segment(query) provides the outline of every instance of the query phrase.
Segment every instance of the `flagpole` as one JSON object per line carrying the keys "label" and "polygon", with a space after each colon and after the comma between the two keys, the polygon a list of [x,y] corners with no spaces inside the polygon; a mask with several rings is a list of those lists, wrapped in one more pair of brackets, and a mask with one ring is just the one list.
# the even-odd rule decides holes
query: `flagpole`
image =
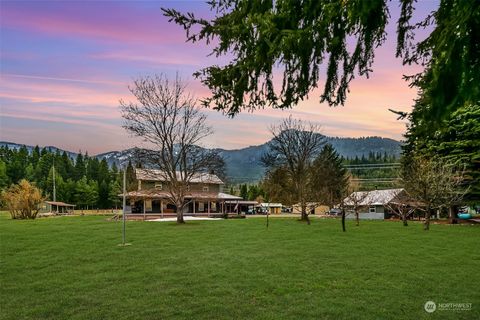
{"label": "flagpole", "polygon": [[125,166],[123,173],[123,214],[122,212],[123,225],[122,244],[125,245],[126,239],[126,168]]}

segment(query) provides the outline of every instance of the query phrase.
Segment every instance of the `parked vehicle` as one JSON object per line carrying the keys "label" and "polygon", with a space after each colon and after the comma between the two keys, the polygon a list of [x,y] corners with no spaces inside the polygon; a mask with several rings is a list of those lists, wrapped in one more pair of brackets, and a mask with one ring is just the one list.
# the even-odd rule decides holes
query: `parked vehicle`
{"label": "parked vehicle", "polygon": [[265,215],[268,214],[268,208],[261,207],[257,207],[256,209],[256,213],[259,214]]}
{"label": "parked vehicle", "polygon": [[328,215],[335,216],[340,216],[341,214],[341,210],[337,208],[334,208],[330,209],[327,213]]}

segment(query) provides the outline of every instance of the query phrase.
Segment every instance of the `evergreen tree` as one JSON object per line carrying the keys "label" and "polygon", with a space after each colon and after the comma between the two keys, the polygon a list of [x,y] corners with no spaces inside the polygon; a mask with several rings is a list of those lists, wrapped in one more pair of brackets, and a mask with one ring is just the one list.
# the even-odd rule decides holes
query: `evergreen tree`
{"label": "evergreen tree", "polygon": [[[476,133],[475,128],[470,124],[478,122],[478,115],[474,111],[479,109],[480,93],[480,61],[479,57],[480,47],[479,35],[480,25],[480,2],[470,0],[442,0],[438,9],[432,15],[435,23],[429,36],[420,42],[412,45],[412,36],[415,29],[429,25],[429,20],[414,26],[410,26],[407,19],[403,27],[404,33],[401,41],[407,45],[400,48],[404,56],[404,63],[420,63],[426,67],[422,72],[411,77],[412,85],[418,89],[419,94],[411,114],[397,112],[402,117],[408,117],[410,123],[407,129],[406,142],[403,148],[403,170],[408,170],[416,157],[425,157],[437,161],[439,157],[458,163],[466,164],[474,174],[474,167],[478,168],[477,159],[469,149],[473,141],[478,140],[478,136],[470,136],[468,132]],[[406,1],[402,11],[402,16],[411,17],[414,9],[410,0]],[[466,196],[470,200],[479,200],[475,185],[473,185],[472,193]],[[454,130],[450,130],[449,124],[460,130],[461,134],[457,135]],[[462,124],[456,120],[461,117]],[[470,182],[477,180],[472,176]]]}
{"label": "evergreen tree", "polygon": [[431,158],[438,156],[459,165],[465,166],[466,172],[464,187],[469,187],[468,192],[464,199],[473,202],[480,201],[480,105],[476,104],[468,104],[453,113],[451,117],[443,122],[442,129],[438,131],[434,138],[426,142],[425,148],[422,153]]}
{"label": "evergreen tree", "polygon": [[[278,108],[290,108],[306,97],[313,89],[318,87],[322,72],[325,72],[323,93],[319,99],[332,105],[343,104],[347,95],[349,83],[354,77],[357,70],[360,75],[368,76],[373,62],[375,49],[385,41],[385,29],[389,16],[386,1],[346,1],[342,0],[312,1],[286,0],[282,1],[209,1],[215,19],[201,18],[194,13],[182,13],[174,9],[161,8],[166,16],[186,30],[189,41],[205,40],[210,44],[216,44],[212,52],[217,56],[225,55],[233,59],[222,66],[215,65],[202,69],[195,74],[213,93],[202,102],[232,116],[244,109],[253,110],[267,106]],[[273,79],[274,74],[282,79],[280,87]],[[219,41],[212,42],[211,38]]]}
{"label": "evergreen tree", "polygon": [[40,189],[45,189],[46,187],[46,179],[48,178],[50,170],[53,164],[53,155],[51,152],[45,151],[43,151],[47,149],[43,148],[42,151],[37,167],[35,169],[35,180]]}
{"label": "evergreen tree", "polygon": [[117,166],[115,162],[114,161],[111,167],[111,173],[110,180],[118,180],[119,182],[119,171]]}
{"label": "evergreen tree", "polygon": [[250,185],[248,191],[248,200],[253,201],[260,195],[259,188],[255,185]]}
{"label": "evergreen tree", "polygon": [[95,157],[86,157],[86,166],[87,164],[86,174],[88,181],[93,180],[98,181],[99,179],[99,169],[100,165],[99,160]]}
{"label": "evergreen tree", "polygon": [[25,169],[25,176],[24,178],[28,181],[32,182],[35,181],[35,172],[34,167],[32,163],[29,163],[27,167]]}
{"label": "evergreen tree", "polygon": [[73,204],[77,204],[76,201],[76,192],[77,192],[76,188],[77,184],[76,183],[73,179],[70,178],[66,180],[67,181],[63,184],[64,200],[65,202]]}
{"label": "evergreen tree", "polygon": [[121,198],[118,196],[122,193],[122,189],[119,182],[116,180],[112,180],[110,183],[109,189],[109,193],[108,197],[111,204],[116,208],[118,208],[119,207],[121,203]]}
{"label": "evergreen tree", "polygon": [[32,151],[31,158],[31,163],[33,166],[34,167],[37,165],[40,158],[40,149],[38,145],[36,145]]}
{"label": "evergreen tree", "polygon": [[137,190],[138,186],[137,187],[137,182],[136,177],[135,170],[130,160],[129,161],[126,170],[126,187],[127,191],[130,191]]}
{"label": "evergreen tree", "polygon": [[105,209],[110,207],[111,206],[109,185],[106,180],[102,180],[98,185],[98,202],[97,204],[99,208]]}
{"label": "evergreen tree", "polygon": [[344,166],[340,156],[330,144],[326,144],[323,148],[319,155],[314,161],[312,167],[312,188],[316,191],[318,200],[320,200],[331,207],[343,200],[348,184],[348,173]]}
{"label": "evergreen tree", "polygon": [[295,198],[292,188],[293,183],[287,169],[283,166],[282,166],[268,170],[261,184],[265,194],[269,201],[276,202],[280,202],[286,205],[294,205],[297,201]]}
{"label": "evergreen tree", "polygon": [[74,174],[73,176],[75,181],[78,181],[83,178],[86,174],[86,167],[85,165],[83,156],[81,152],[79,152],[76,158],[74,169]]}
{"label": "evergreen tree", "polygon": [[2,190],[10,185],[10,179],[8,175],[7,174],[7,167],[5,162],[0,159],[0,190]]}
{"label": "evergreen tree", "polygon": [[98,177],[96,180],[100,182],[104,181],[108,184],[110,181],[110,173],[109,169],[108,164],[105,158],[104,158],[100,161],[98,171]]}
{"label": "evergreen tree", "polygon": [[[57,172],[55,167],[55,178],[56,196],[56,200],[59,201],[66,201],[66,195],[65,184],[63,179],[61,175]],[[49,172],[48,176],[44,184],[44,186],[43,191],[45,195],[49,200],[53,200],[53,165]]]}
{"label": "evergreen tree", "polygon": [[88,182],[88,186],[87,203],[90,207],[91,208],[97,207],[98,208],[97,204],[99,200],[99,186],[97,181],[92,180]]}
{"label": "evergreen tree", "polygon": [[242,186],[241,184],[240,193],[240,197],[242,197],[242,199],[247,200],[248,198],[248,191],[247,186],[248,185],[244,184]]}
{"label": "evergreen tree", "polygon": [[76,183],[74,199],[75,199],[75,203],[81,208],[88,208],[89,203],[90,190],[86,177],[86,175],[76,182]]}
{"label": "evergreen tree", "polygon": [[64,173],[62,174],[65,179],[73,179],[74,177],[74,168],[72,162],[72,161],[66,152],[64,151],[61,156],[61,160],[59,160],[59,163],[61,163],[63,168],[64,168]]}

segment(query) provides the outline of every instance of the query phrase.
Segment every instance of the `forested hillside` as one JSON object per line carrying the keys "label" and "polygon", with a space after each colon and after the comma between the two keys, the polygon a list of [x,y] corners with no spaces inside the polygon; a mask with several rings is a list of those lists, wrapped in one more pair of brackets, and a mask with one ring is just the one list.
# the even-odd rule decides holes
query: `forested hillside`
{"label": "forested hillside", "polygon": [[[111,208],[120,205],[121,181],[119,171],[116,165],[109,166],[106,160],[100,160],[96,157],[91,157],[86,154],[79,153],[74,160],[64,151],[35,147],[29,152],[26,146],[11,149],[4,145],[0,149],[0,189],[4,189],[13,183],[18,183],[22,178],[35,183],[43,192],[47,200],[53,200],[53,173],[55,169],[56,200],[76,204],[78,208]],[[134,188],[134,176],[132,164],[130,162],[127,167],[128,189]]]}

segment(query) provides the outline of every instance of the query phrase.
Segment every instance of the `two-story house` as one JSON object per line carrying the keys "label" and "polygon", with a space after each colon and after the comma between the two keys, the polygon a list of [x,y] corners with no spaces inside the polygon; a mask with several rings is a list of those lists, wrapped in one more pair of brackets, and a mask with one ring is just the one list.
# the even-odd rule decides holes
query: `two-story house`
{"label": "two-story house", "polygon": [[[210,216],[221,215],[228,213],[238,213],[238,202],[242,202],[242,198],[222,192],[223,182],[214,174],[200,173],[194,175],[187,187],[185,198],[186,205],[184,209],[184,215]],[[163,173],[159,170],[147,169],[136,169],[137,190],[128,192],[126,195],[128,208],[126,212],[139,216],[171,216],[175,215],[176,209],[175,205],[169,200],[169,184]]]}

